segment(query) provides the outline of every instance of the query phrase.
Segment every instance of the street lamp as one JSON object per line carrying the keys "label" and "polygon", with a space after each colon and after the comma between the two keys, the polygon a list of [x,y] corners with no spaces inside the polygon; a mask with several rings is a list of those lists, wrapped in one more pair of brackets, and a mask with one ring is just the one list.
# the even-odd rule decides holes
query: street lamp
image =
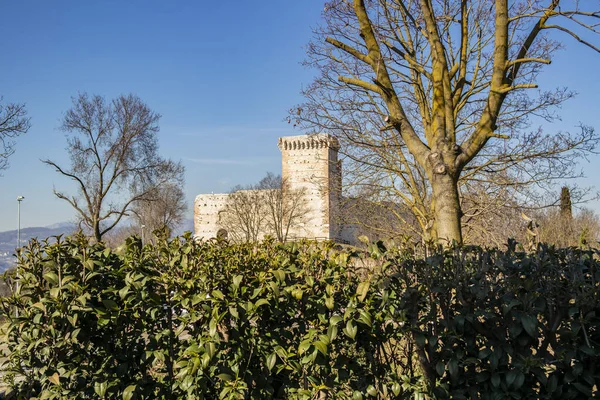
{"label": "street lamp", "polygon": [[[19,196],[17,197],[18,207],[18,233],[17,250],[17,252],[20,247],[21,243],[21,234],[20,229],[21,231],[20,212],[20,208],[22,200],[24,200],[24,196]],[[19,280],[18,269],[17,272],[16,293],[19,293]],[[15,311],[16,317],[20,316],[19,315],[18,309]]]}
{"label": "street lamp", "polygon": [[24,200],[24,196],[19,196],[17,197],[18,207],[18,237],[17,248],[20,248],[21,244],[21,234],[20,229],[21,231],[20,214],[20,208],[22,200]]}

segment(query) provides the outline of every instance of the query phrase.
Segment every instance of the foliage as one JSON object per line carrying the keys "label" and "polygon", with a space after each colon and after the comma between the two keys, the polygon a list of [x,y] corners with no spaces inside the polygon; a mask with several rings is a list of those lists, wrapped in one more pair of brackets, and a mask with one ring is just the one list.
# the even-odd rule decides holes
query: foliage
{"label": "foliage", "polygon": [[189,235],[142,246],[138,238],[131,238],[123,248],[112,251],[81,237],[63,238],[52,244],[33,241],[20,252],[17,274],[18,292],[2,300],[3,313],[7,318],[7,352],[3,367],[13,395],[18,398],[229,399],[287,398],[292,399],[333,398],[341,399],[464,398],[498,399],[511,398],[569,399],[594,396],[599,379],[598,362],[599,323],[598,318],[598,252],[542,247],[530,254],[515,251],[515,242],[505,251],[474,248],[449,249],[421,259],[404,250],[373,243],[363,255],[334,248],[333,243],[292,243],[230,244],[222,240],[197,243]]}

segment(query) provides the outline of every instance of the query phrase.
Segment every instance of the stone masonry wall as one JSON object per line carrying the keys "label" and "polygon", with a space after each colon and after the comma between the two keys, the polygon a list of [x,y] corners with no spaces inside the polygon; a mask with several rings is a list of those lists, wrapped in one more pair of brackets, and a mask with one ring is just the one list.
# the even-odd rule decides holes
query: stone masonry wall
{"label": "stone masonry wall", "polygon": [[280,138],[278,145],[282,153],[282,177],[292,189],[304,189],[309,211],[305,215],[304,219],[291,233],[291,237],[298,237],[325,239],[332,239],[336,237],[335,217],[334,213],[337,199],[332,188],[339,173],[339,164],[337,159],[338,143],[332,136],[322,134],[318,135],[288,136]]}
{"label": "stone masonry wall", "polygon": [[225,207],[229,194],[202,194],[195,197],[194,208],[194,236],[198,239],[203,239],[205,240],[216,237],[217,232],[219,228],[218,224],[219,220],[219,213]]}

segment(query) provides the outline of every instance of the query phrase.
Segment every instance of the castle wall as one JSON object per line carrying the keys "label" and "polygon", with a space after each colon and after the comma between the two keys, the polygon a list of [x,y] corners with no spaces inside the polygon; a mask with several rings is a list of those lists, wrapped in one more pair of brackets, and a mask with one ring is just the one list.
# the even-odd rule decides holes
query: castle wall
{"label": "castle wall", "polygon": [[[291,240],[300,238],[319,239],[336,239],[340,233],[336,216],[339,210],[341,183],[341,168],[338,159],[339,144],[336,139],[329,135],[323,134],[291,136],[280,138],[278,145],[282,153],[282,178],[290,190],[304,190],[307,211],[300,222],[294,225],[288,236]],[[219,213],[224,210],[229,194],[203,194],[196,197],[194,205],[194,225],[195,237],[199,239],[208,239],[216,236],[219,227]]]}
{"label": "castle wall", "polygon": [[194,208],[194,236],[198,239],[202,239],[206,240],[217,236],[219,217],[219,212],[225,208],[229,194],[202,194],[195,197]]}

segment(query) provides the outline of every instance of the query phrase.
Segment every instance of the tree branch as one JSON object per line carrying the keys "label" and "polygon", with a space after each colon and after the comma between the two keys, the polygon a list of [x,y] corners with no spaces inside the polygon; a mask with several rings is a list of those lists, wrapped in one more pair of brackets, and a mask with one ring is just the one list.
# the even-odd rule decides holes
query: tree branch
{"label": "tree branch", "polygon": [[579,36],[572,31],[564,27],[557,25],[545,25],[545,24],[540,28],[543,29],[555,29],[559,30],[568,34],[576,40],[581,43],[599,53],[600,53],[600,48],[585,40],[584,40]]}
{"label": "tree branch", "polygon": [[337,78],[341,82],[351,85],[359,87],[363,89],[377,93],[381,95],[382,96],[384,96],[384,93],[382,89],[378,86],[358,79],[341,76]]}
{"label": "tree branch", "polygon": [[372,61],[369,56],[362,53],[350,46],[333,38],[329,37],[325,41],[344,51],[351,55],[367,64],[372,66]]}

